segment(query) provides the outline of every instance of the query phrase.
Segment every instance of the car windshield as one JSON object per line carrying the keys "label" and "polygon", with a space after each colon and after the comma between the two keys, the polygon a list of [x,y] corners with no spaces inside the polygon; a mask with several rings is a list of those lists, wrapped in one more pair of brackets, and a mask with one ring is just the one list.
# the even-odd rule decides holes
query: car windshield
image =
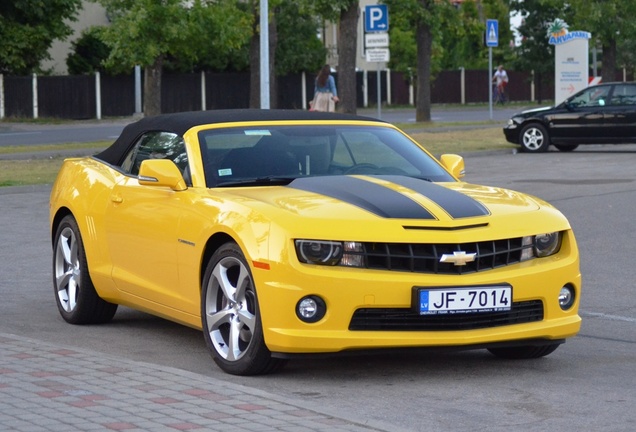
{"label": "car windshield", "polygon": [[203,130],[198,133],[205,172],[207,187],[223,187],[247,185],[286,184],[299,177],[359,174],[364,175],[402,175],[425,179],[436,182],[455,181],[438,163],[403,134],[394,129],[374,126],[326,125],[239,127]]}

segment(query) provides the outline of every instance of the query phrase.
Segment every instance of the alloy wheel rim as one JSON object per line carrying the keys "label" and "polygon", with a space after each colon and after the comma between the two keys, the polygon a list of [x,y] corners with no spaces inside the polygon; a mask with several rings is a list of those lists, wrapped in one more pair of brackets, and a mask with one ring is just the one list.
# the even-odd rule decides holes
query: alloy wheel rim
{"label": "alloy wheel rim", "polygon": [[533,128],[527,130],[524,134],[523,139],[525,147],[531,150],[538,150],[543,143],[543,135],[537,128]]}
{"label": "alloy wheel rim", "polygon": [[251,345],[256,325],[255,300],[251,278],[248,270],[241,261],[233,257],[225,257],[217,263],[209,280],[205,300],[205,314],[206,328],[215,351],[224,359],[228,361],[237,361],[243,357]]}
{"label": "alloy wheel rim", "polygon": [[55,255],[55,267],[54,269],[57,292],[57,297],[60,305],[64,311],[71,312],[76,308],[78,295],[80,287],[80,268],[78,243],[75,234],[71,228],[67,227],[61,231],[57,244]]}

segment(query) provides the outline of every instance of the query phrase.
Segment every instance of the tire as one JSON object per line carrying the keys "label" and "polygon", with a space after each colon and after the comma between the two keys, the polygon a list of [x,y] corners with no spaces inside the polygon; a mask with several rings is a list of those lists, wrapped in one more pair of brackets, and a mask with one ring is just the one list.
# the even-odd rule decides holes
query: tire
{"label": "tire", "polygon": [[204,338],[214,360],[224,372],[234,375],[255,375],[271,373],[283,365],[283,360],[272,358],[271,353],[267,348],[264,339],[256,290],[251,272],[243,253],[235,243],[226,243],[215,252],[207,264],[202,286],[201,299],[201,315]]}
{"label": "tire", "polygon": [[548,355],[555,351],[559,346],[561,344],[546,344],[546,345],[506,347],[504,348],[490,348],[487,350],[497,357],[505,359],[533,359],[543,357]]}
{"label": "tire", "polygon": [[53,282],[58,310],[65,321],[72,324],[95,324],[109,322],[114,316],[118,306],[102,299],[98,295],[91,280],[83,243],[77,223],[73,217],[69,215],[63,218],[56,231],[53,248]]}
{"label": "tire", "polygon": [[572,145],[566,145],[554,144],[554,147],[563,152],[569,152],[575,150],[578,146],[578,144]]}
{"label": "tire", "polygon": [[538,123],[530,123],[522,128],[519,138],[519,143],[523,152],[534,153],[546,152],[550,144],[550,140],[549,135],[545,127]]}

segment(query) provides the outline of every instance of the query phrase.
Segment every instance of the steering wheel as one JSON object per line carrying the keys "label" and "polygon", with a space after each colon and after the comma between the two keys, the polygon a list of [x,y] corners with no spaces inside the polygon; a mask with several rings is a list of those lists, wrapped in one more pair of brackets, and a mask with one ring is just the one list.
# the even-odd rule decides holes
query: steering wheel
{"label": "steering wheel", "polygon": [[352,174],[378,174],[379,171],[381,171],[379,167],[373,164],[367,163],[359,163],[361,164],[356,164],[351,167],[344,172],[345,175]]}

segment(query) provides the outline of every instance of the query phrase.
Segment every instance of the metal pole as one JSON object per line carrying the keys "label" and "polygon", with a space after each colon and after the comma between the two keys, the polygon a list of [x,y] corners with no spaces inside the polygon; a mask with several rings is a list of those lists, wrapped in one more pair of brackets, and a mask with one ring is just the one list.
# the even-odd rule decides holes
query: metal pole
{"label": "metal pole", "polygon": [[260,103],[261,109],[270,109],[270,97],[269,54],[269,43],[268,20],[268,0],[260,0]]}
{"label": "metal pole", "polygon": [[0,74],[0,119],[3,119],[5,116],[5,107],[4,88],[4,78],[3,74]]}
{"label": "metal pole", "polygon": [[387,97],[387,106],[391,105],[392,94],[391,91],[392,90],[391,83],[391,70],[388,68],[386,68],[386,77]]}
{"label": "metal pole", "polygon": [[39,115],[38,110],[38,89],[37,76],[34,72],[32,75],[32,90],[33,96],[32,94],[33,106],[33,119],[37,119]]}
{"label": "metal pole", "polygon": [[135,91],[135,114],[141,114],[142,110],[142,102],[141,79],[141,68],[138,64],[134,67]]}
{"label": "metal pole", "polygon": [[205,111],[207,107],[206,96],[206,85],[205,72],[201,70],[201,102],[202,108],[200,110]]}
{"label": "metal pole", "polygon": [[380,62],[377,62],[377,107],[378,119],[381,119],[381,89],[380,68]]}
{"label": "metal pole", "polygon": [[492,85],[492,47],[489,47],[488,52],[489,50],[489,63],[488,76],[489,108],[489,116],[490,120],[493,120],[493,116]]}
{"label": "metal pole", "polygon": [[95,73],[95,83],[96,105],[96,118],[97,120],[101,120],[102,116],[101,105],[102,105],[101,100],[101,76],[99,71]]}
{"label": "metal pole", "polygon": [[301,77],[301,88],[302,102],[303,110],[306,110],[308,105],[307,99],[306,82],[306,75],[305,71],[303,71]]}

